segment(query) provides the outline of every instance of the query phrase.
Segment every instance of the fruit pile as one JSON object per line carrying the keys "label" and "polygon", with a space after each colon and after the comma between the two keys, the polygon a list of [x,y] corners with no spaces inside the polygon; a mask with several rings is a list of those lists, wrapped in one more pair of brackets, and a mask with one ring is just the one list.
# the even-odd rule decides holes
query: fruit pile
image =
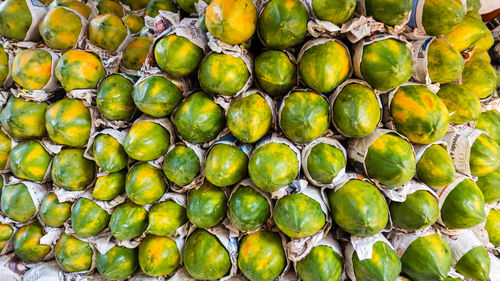
{"label": "fruit pile", "polygon": [[491,65],[488,51],[495,42],[491,32],[479,17],[480,0],[418,0],[370,0],[44,0],[4,0],[0,5],[0,280],[287,280],[381,280],[500,280],[500,99],[496,90],[500,75]]}

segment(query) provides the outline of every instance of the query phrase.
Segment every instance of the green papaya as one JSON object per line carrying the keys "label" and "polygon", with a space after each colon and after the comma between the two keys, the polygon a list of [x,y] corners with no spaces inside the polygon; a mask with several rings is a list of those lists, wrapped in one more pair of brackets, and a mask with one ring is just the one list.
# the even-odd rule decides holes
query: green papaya
{"label": "green papaya", "polygon": [[181,264],[181,254],[175,241],[169,237],[152,235],[148,235],[141,243],[139,246],[139,265],[143,272],[150,276],[163,276],[171,273]]}
{"label": "green papaya", "polygon": [[213,227],[219,223],[225,218],[227,209],[227,199],[223,190],[207,181],[205,181],[201,187],[197,189],[192,189],[189,193],[187,199],[187,205],[186,210],[189,221],[198,227],[203,228],[208,228]]}
{"label": "green papaya", "polygon": [[185,268],[191,276],[197,280],[211,280],[218,279],[226,275],[229,271],[231,267],[231,261],[227,250],[216,236],[203,229],[197,229],[189,235],[185,243],[183,257]]}
{"label": "green papaya", "polygon": [[304,194],[293,194],[287,195],[279,199],[276,204],[273,217],[274,222],[281,231],[292,239],[298,239],[313,235],[317,232],[322,229],[326,222],[326,214],[322,211],[321,206],[318,202]]}
{"label": "green papaya", "polygon": [[168,183],[164,179],[161,170],[148,163],[140,163],[133,166],[127,173],[125,184],[125,190],[127,195],[131,201],[139,205],[151,204],[160,198],[164,194],[168,187]]}
{"label": "green papaya", "polygon": [[229,200],[228,207],[229,210],[228,215],[231,221],[239,230],[246,231],[258,228],[260,226],[265,223],[270,216],[270,206],[268,200],[261,194],[253,188],[245,184],[249,181],[241,183],[235,192],[231,196]]}
{"label": "green papaya", "polygon": [[239,247],[238,262],[238,266],[245,277],[251,280],[275,280],[283,271],[287,262],[282,242],[282,237],[276,232],[259,231],[245,235],[241,240]]}
{"label": "green papaya", "polygon": [[441,280],[446,277],[450,269],[451,263],[451,257],[450,248],[442,237],[438,234],[432,234],[419,237],[411,243],[401,256],[402,271],[413,280],[417,281],[432,280]]}
{"label": "green papaya", "polygon": [[148,218],[148,225],[146,230],[147,232],[155,235],[166,236],[174,234],[178,228],[185,224],[188,220],[186,212],[186,208],[178,204],[172,200],[168,200],[153,205],[149,211]]}
{"label": "green papaya", "polygon": [[483,195],[477,185],[471,179],[464,179],[462,180],[458,179],[459,183],[451,190],[444,200],[441,207],[441,218],[446,227],[453,229],[463,229],[472,227],[482,222],[486,219],[486,215],[484,209],[485,204]]}
{"label": "green papaya", "polygon": [[371,236],[382,230],[387,225],[389,216],[389,211],[384,197],[376,187],[365,181],[355,179],[351,179],[336,191],[331,191],[327,194],[332,217],[335,223],[345,231],[354,235],[365,237]]}
{"label": "green papaya", "polygon": [[96,267],[100,275],[108,279],[120,280],[125,279],[134,273],[139,266],[138,261],[137,249],[131,249],[123,247],[116,245],[109,250],[105,253],[99,253],[97,256]]}
{"label": "green papaya", "polygon": [[119,205],[114,209],[110,219],[109,226],[111,233],[113,237],[119,240],[130,240],[139,236],[146,230],[148,223],[148,213],[144,207],[137,205],[132,202],[128,201]]}
{"label": "green papaya", "polygon": [[74,204],[72,208],[71,219],[71,226],[77,236],[85,238],[92,236],[100,232],[107,226],[110,219],[110,215],[96,203],[86,198],[80,197]]}
{"label": "green papaya", "polygon": [[392,201],[389,206],[391,218],[394,225],[404,230],[413,231],[427,227],[435,223],[439,214],[439,206],[436,198],[429,192],[425,190],[420,190],[407,195],[405,201],[401,202]]}

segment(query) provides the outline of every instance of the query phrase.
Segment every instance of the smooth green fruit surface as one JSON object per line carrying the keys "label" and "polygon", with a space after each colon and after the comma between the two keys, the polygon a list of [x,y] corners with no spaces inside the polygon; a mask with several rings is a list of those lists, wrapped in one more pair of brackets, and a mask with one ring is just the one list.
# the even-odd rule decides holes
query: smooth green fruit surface
{"label": "smooth green fruit surface", "polygon": [[217,237],[205,230],[201,229],[197,229],[192,233],[188,237],[185,244],[183,256],[184,264],[189,274],[194,278],[198,280],[212,280],[221,278],[227,274],[231,266],[231,261],[228,253],[225,247],[221,243]]}
{"label": "smooth green fruit surface", "polygon": [[203,185],[198,189],[193,189],[189,192],[187,200],[187,206],[186,210],[189,221],[198,227],[203,228],[209,228],[214,226],[223,220],[226,215],[227,207],[227,199],[224,191],[220,188],[215,186],[207,181],[205,181]]}
{"label": "smooth green fruit surface", "polygon": [[242,184],[232,195],[228,204],[229,212],[228,214],[231,221],[238,229],[245,231],[255,229],[265,223],[270,216],[270,205],[266,198],[252,187]]}
{"label": "smooth green fruit surface", "polygon": [[275,280],[281,273],[285,269],[286,261],[285,253],[283,248],[281,236],[276,232],[259,231],[244,236],[241,240],[239,249],[238,260],[238,268],[240,269],[244,276],[251,280]]}
{"label": "smooth green fruit surface", "polygon": [[279,229],[289,237],[293,239],[298,239],[313,235],[320,230],[326,224],[326,214],[322,211],[321,206],[317,201],[303,194],[290,194],[278,200],[276,204],[273,216],[273,219]]}
{"label": "smooth green fruit surface", "polygon": [[385,199],[377,188],[371,184],[367,182],[359,180],[350,180],[335,192],[332,191],[328,193],[328,200],[330,205],[332,217],[335,223],[345,231],[357,236],[367,237],[375,234],[383,229],[387,224],[389,215],[389,211]]}

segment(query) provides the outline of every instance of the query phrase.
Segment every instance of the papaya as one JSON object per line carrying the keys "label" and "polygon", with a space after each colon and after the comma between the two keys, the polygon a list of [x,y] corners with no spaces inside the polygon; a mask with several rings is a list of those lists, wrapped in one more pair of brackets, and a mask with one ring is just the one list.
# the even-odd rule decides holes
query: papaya
{"label": "papaya", "polygon": [[397,87],[408,81],[410,78],[412,73],[411,66],[411,53],[407,46],[402,42],[392,38],[388,38],[370,43],[362,48],[362,52],[360,67],[360,76],[370,84],[374,88],[380,91],[388,91]]}
{"label": "papaya", "polygon": [[462,73],[462,85],[470,89],[481,99],[487,98],[489,96],[494,92],[498,84],[496,71],[487,61],[478,59],[480,60],[472,60],[466,63],[464,69]]}
{"label": "papaya", "polygon": [[47,226],[52,227],[62,227],[65,222],[70,218],[71,214],[71,202],[60,202],[55,194],[51,192],[46,195],[42,201],[40,207],[40,211],[39,215],[41,222]]}
{"label": "papaya", "polygon": [[52,157],[39,142],[32,140],[24,142],[17,145],[11,150],[9,160],[11,168],[11,171],[16,177],[32,181],[42,181],[47,173]]}
{"label": "papaya", "polygon": [[272,49],[280,50],[287,49],[296,45],[302,41],[307,33],[308,11],[304,4],[298,0],[270,0],[263,8],[259,15],[259,31],[260,37],[264,43],[266,45]]}
{"label": "papaya", "polygon": [[314,145],[311,149],[309,154],[306,160],[307,162],[307,171],[312,179],[321,183],[326,184],[330,184],[334,178],[338,175],[340,171],[346,167],[346,158],[343,152],[338,148],[330,144],[326,143],[319,143]]}
{"label": "papaya", "polygon": [[264,97],[257,93],[253,93],[235,101],[230,105],[227,111],[227,125],[233,136],[242,142],[247,143],[254,143],[264,136],[269,130],[272,124],[272,109]]}
{"label": "papaya", "polygon": [[31,196],[27,186],[23,183],[13,184],[4,186],[1,191],[1,212],[11,219],[18,222],[27,222],[36,215],[37,210],[35,206],[39,202],[34,202]]}
{"label": "papaya", "polygon": [[139,161],[148,161],[159,158],[161,156],[166,153],[170,144],[170,132],[162,126],[156,123],[147,121],[139,121],[132,126],[124,141],[124,148],[129,157]]}
{"label": "papaya", "polygon": [[109,250],[105,253],[98,253],[96,263],[96,267],[100,275],[105,278],[110,279],[114,279],[118,280],[125,279],[134,273],[139,266],[138,261],[137,249],[131,249],[123,247],[116,245]]}
{"label": "papaya", "polygon": [[329,106],[327,100],[322,96],[313,92],[297,91],[293,91],[283,99],[282,105],[280,109],[280,126],[288,138],[293,141],[299,143],[305,143],[310,142],[324,134],[327,130],[329,126]]}
{"label": "papaya", "polygon": [[125,5],[129,6],[129,8],[133,11],[137,11],[145,8],[149,2],[149,0],[121,0],[119,1]]}
{"label": "papaya", "polygon": [[470,155],[469,160],[470,168],[472,176],[477,177],[481,177],[489,174],[497,170],[500,165],[500,150],[499,145],[486,134],[482,134],[477,137],[472,146],[470,150]]}
{"label": "papaya", "polygon": [[117,51],[117,50],[125,39],[127,37],[128,29],[119,16],[112,14],[106,14],[102,15],[99,15],[93,18],[89,21],[88,30],[88,38],[91,43],[105,50],[113,52]]}
{"label": "papaya", "polygon": [[304,52],[298,63],[298,68],[302,79],[306,86],[318,93],[327,93],[332,91],[348,77],[351,71],[351,61],[348,49],[339,41],[331,40],[312,46]]}
{"label": "papaya", "polygon": [[17,256],[23,260],[24,262],[31,263],[41,262],[51,251],[51,245],[45,245],[40,243],[40,239],[45,235],[44,231],[41,225],[36,221],[26,225],[17,230],[13,237],[14,250]]}
{"label": "papaya", "polygon": [[309,254],[303,259],[297,262],[297,274],[302,280],[307,281],[326,280],[339,281],[342,274],[343,268],[342,260],[341,256],[330,247],[323,245],[320,245],[313,247]]}
{"label": "papaya", "polygon": [[136,34],[140,32],[141,30],[145,25],[144,19],[138,15],[130,14],[123,17],[122,16],[122,20],[132,34]]}
{"label": "papaya", "polygon": [[55,7],[50,9],[38,26],[39,33],[47,46],[54,49],[64,50],[68,50],[76,46],[80,33],[82,32],[83,24],[82,20],[78,14],[78,12],[62,7]]}
{"label": "papaya", "polygon": [[257,21],[257,11],[254,3],[250,0],[243,0],[239,1],[229,0],[212,0],[207,9],[205,15],[205,23],[209,33],[218,39],[219,39],[225,43],[233,45],[240,44],[250,39],[253,35],[256,29]]}
{"label": "papaya", "polygon": [[211,280],[218,279],[226,275],[229,271],[231,267],[231,261],[227,250],[216,236],[203,229],[197,229],[189,235],[185,243],[183,257],[185,267],[189,274],[191,276],[197,280]]}
{"label": "papaya", "polygon": [[148,4],[145,9],[145,16],[148,16],[153,18],[157,16],[158,15],[160,10],[167,11],[175,13],[177,13],[177,8],[173,1],[169,0],[150,0]]}
{"label": "papaya", "polygon": [[453,161],[445,148],[438,144],[431,144],[424,152],[416,164],[416,175],[420,181],[433,188],[441,188],[453,182],[456,176],[456,173]]}
{"label": "papaya", "polygon": [[88,6],[83,2],[76,0],[53,0],[48,7],[49,11],[50,10],[57,6],[64,7],[68,8],[77,12],[87,19],[89,18],[91,14],[91,10],[89,6]]}
{"label": "papaya", "polygon": [[248,157],[240,148],[229,144],[221,143],[217,143],[212,146],[207,155],[205,161],[205,176],[208,181],[217,186],[229,186],[235,184],[247,175]]}
{"label": "papaya", "polygon": [[352,258],[353,269],[357,281],[368,281],[375,280],[379,281],[390,280],[397,280],[399,274],[400,274],[402,265],[397,253],[386,243],[382,241],[377,241],[372,246],[372,257],[368,259],[360,260],[356,251],[354,251]]}
{"label": "papaya", "polygon": [[500,210],[491,209],[489,213],[486,220],[485,225],[484,227],[488,234],[488,238],[490,242],[491,243],[496,247],[500,247]]}
{"label": "papaya", "polygon": [[478,177],[476,183],[483,195],[486,203],[492,203],[500,199],[500,170],[498,169],[491,173],[481,177]]}
{"label": "papaya", "polygon": [[349,137],[360,138],[367,136],[376,128],[381,118],[381,111],[378,99],[371,88],[361,84],[353,83],[345,86],[336,97],[331,110],[332,121],[339,132]]}
{"label": "papaya", "polygon": [[7,244],[7,243],[11,238],[14,233],[14,228],[7,224],[0,223],[0,251],[2,251],[5,247]]}
{"label": "papaya", "polygon": [[119,74],[112,74],[103,79],[99,84],[96,100],[97,107],[100,113],[106,118],[110,120],[129,120],[133,115],[136,108],[132,97],[134,88],[133,82]]}
{"label": "papaya", "polygon": [[200,173],[201,169],[201,165],[200,160],[197,155],[193,149],[183,144],[177,145],[166,154],[162,169],[166,177],[171,181],[176,184],[180,186],[184,186],[188,184],[194,180]]}
{"label": "papaya", "polygon": [[423,85],[407,85],[401,87],[396,91],[390,104],[390,112],[397,131],[407,137],[411,142],[421,144],[427,144],[432,143],[442,138],[445,134],[448,128],[449,119],[449,115],[446,103]]}
{"label": "papaya", "polygon": [[110,173],[119,171],[123,169],[127,166],[128,162],[128,156],[124,150],[123,146],[119,142],[116,138],[108,134],[100,134],[96,136],[93,145],[93,155],[95,159],[96,164],[102,169]]}
{"label": "papaya", "polygon": [[269,203],[265,197],[257,191],[252,188],[252,187],[241,184],[238,188],[232,195],[228,203],[228,210],[229,208],[228,216],[233,224],[240,230],[245,231],[256,229],[265,223],[270,216],[270,207]]}
{"label": "papaya", "polygon": [[326,216],[323,212],[319,203],[306,195],[302,194],[291,194],[283,197],[277,201],[273,215],[273,219],[278,228],[289,237],[293,239],[298,239],[314,235],[317,232],[322,229],[326,222]]}
{"label": "papaya", "polygon": [[492,34],[486,25],[481,19],[480,17],[478,18],[471,15],[466,15],[462,21],[447,33],[445,34],[445,38],[460,52],[474,47],[475,48],[474,52],[480,53],[489,50],[493,46],[494,42],[493,36]]}
{"label": "papaya", "polygon": [[57,144],[75,147],[85,146],[90,136],[91,130],[91,117],[89,109],[84,105],[82,101],[66,97],[48,106],[45,115],[45,126],[50,139]]}
{"label": "papaya", "polygon": [[168,237],[152,235],[148,235],[140,244],[138,253],[139,259],[139,265],[143,272],[150,276],[163,276],[171,273],[181,264],[181,255],[176,243],[174,240]]}
{"label": "papaya", "polygon": [[[196,12],[195,5],[196,0],[177,0],[177,3],[182,10],[189,14],[192,14]],[[205,3],[210,4],[211,0],[203,0]]]}
{"label": "papaya", "polygon": [[12,142],[8,135],[7,135],[2,131],[4,130],[0,130],[0,169],[5,169],[7,163],[9,158],[10,152],[12,146]]}
{"label": "papaya", "polygon": [[97,86],[99,81],[106,76],[106,72],[98,56],[93,53],[80,50],[69,50],[62,55],[57,64],[55,70],[55,74],[64,89],[68,92],[74,89],[95,89]]}
{"label": "papaya", "polygon": [[97,200],[108,201],[114,199],[125,192],[125,185],[126,171],[122,171],[118,172],[115,172],[104,175],[97,177],[96,182],[93,188],[92,194],[92,198]]}
{"label": "papaya", "polygon": [[31,12],[25,0],[6,0],[1,3],[0,8],[0,34],[8,38],[20,41],[24,40],[32,24],[32,17]]}
{"label": "papaya", "polygon": [[373,16],[374,19],[382,22],[385,24],[393,26],[405,24],[409,17],[412,7],[412,0],[406,0],[402,1],[386,0],[381,1],[379,0],[365,0],[366,15]]}
{"label": "papaya", "polygon": [[106,14],[114,14],[120,17],[123,17],[124,13],[124,11],[123,7],[118,1],[112,0],[99,0],[97,1],[96,2],[96,6],[99,15]]}
{"label": "papaya", "polygon": [[241,239],[238,256],[238,267],[245,277],[251,280],[275,280],[283,271],[286,265],[286,258],[282,243],[281,236],[276,232],[258,231],[247,235],[246,235]]}
{"label": "papaya", "polygon": [[0,44],[0,86],[5,86],[6,83],[5,83],[10,73],[10,68],[9,55],[4,49],[2,44]]}
{"label": "papaya", "polygon": [[273,97],[283,96],[289,92],[297,83],[297,66],[292,62],[287,54],[283,52],[274,50],[267,50],[259,54],[254,61],[254,73],[257,85],[267,94]]}
{"label": "papaya", "polygon": [[160,39],[156,44],[154,48],[154,58],[159,67],[168,74],[174,77],[185,77],[194,73],[197,69],[203,57],[203,50],[198,46],[186,38],[175,34],[170,34]]}
{"label": "papaya", "polygon": [[478,120],[476,121],[475,128],[483,131],[500,145],[500,112],[495,109],[491,109],[493,110],[488,110],[481,113]]}
{"label": "papaya", "polygon": [[428,35],[435,36],[446,34],[461,22],[465,15],[466,10],[460,0],[426,0],[423,6],[422,15],[422,24],[425,31]]}
{"label": "papaya", "polygon": [[347,22],[351,18],[354,13],[356,6],[356,0],[342,0],[338,1],[334,0],[312,0],[312,8],[317,18],[324,21],[328,21],[334,24],[339,26],[343,23]]}
{"label": "papaya", "polygon": [[44,137],[47,133],[45,126],[45,115],[48,105],[46,102],[40,102],[24,101],[11,95],[0,114],[0,121],[3,127],[8,133],[11,136],[16,139],[22,140],[27,139]]}
{"label": "papaya", "polygon": [[369,177],[374,178],[384,185],[391,187],[396,187],[405,184],[414,176],[416,169],[415,159],[411,144],[402,138],[392,133],[387,133],[377,138],[368,149],[364,164]]}
{"label": "papaya", "polygon": [[450,115],[449,120],[452,124],[461,124],[479,119],[481,112],[481,105],[478,97],[474,93],[473,91],[464,86],[454,83],[449,83],[445,84],[441,84],[437,95],[446,106]]}
{"label": "papaya", "polygon": [[232,96],[239,92],[246,84],[250,77],[250,73],[244,61],[241,57],[235,57],[229,54],[215,53],[211,53],[202,60],[199,66],[198,73],[198,77],[200,85],[204,90],[211,94],[215,95]]}
{"label": "papaya", "polygon": [[436,198],[430,193],[424,190],[420,190],[407,195],[405,201],[403,202],[392,201],[389,206],[391,218],[394,225],[404,230],[413,231],[422,229],[435,223],[437,220],[439,213],[439,206]]}
{"label": "papaya", "polygon": [[69,191],[80,191],[85,189],[94,182],[96,172],[95,162],[84,158],[84,149],[74,148],[65,148],[53,157],[51,173],[51,178],[56,185]]}
{"label": "papaya", "polygon": [[153,205],[149,211],[148,218],[148,225],[146,230],[147,232],[155,235],[166,236],[174,234],[178,228],[185,224],[188,220],[186,213],[186,208],[182,206],[171,200],[169,200],[159,203]]}
{"label": "papaya", "polygon": [[74,236],[63,233],[56,244],[54,248],[54,252],[56,261],[61,269],[66,272],[77,272],[89,270],[91,268],[93,256],[93,251],[88,242],[82,241],[75,237]]}
{"label": "papaya", "polygon": [[484,281],[488,280],[490,272],[490,259],[489,255],[484,246],[478,246],[473,248],[463,255],[457,262],[455,266],[455,270],[459,273],[468,278],[475,280],[479,280]]}
{"label": "papaya", "polygon": [[94,202],[86,198],[82,197],[76,201],[72,207],[71,220],[71,226],[77,236],[85,238],[90,237],[95,235],[101,231],[107,226],[111,216],[107,212]]}
{"label": "papaya", "polygon": [[121,61],[121,65],[127,69],[136,70],[136,71],[140,70],[145,61],[149,51],[151,45],[153,41],[153,38],[141,36],[138,36],[130,41],[126,48],[125,47]]}
{"label": "papaya", "polygon": [[225,125],[225,118],[224,113],[221,107],[213,101],[211,97],[202,91],[197,91],[186,98],[175,111],[173,121],[180,136],[187,141],[197,143],[202,143],[211,141],[221,132]]}
{"label": "papaya", "polygon": [[148,163],[140,163],[133,166],[128,172],[126,176],[125,189],[127,195],[131,201],[139,205],[145,205],[153,203],[160,198],[164,194],[168,187],[168,183],[165,182],[161,170]]}
{"label": "papaya", "polygon": [[296,153],[287,145],[282,143],[270,142],[258,147],[253,153],[249,161],[248,172],[251,179],[255,184],[257,186],[265,191],[275,191],[291,183],[297,176],[299,172],[299,161]]}
{"label": "papaya", "polygon": [[28,90],[40,90],[46,86],[52,75],[52,56],[47,50],[39,49],[26,49],[17,53],[12,63],[11,75],[13,80],[22,87]]}
{"label": "papaya", "polygon": [[170,115],[182,100],[183,96],[179,88],[171,81],[162,76],[152,76],[145,79],[134,87],[133,96],[134,103],[139,110],[151,116],[159,118]]}
{"label": "papaya", "polygon": [[203,228],[208,228],[216,226],[219,223],[225,218],[227,209],[227,199],[223,190],[207,181],[205,181],[201,187],[197,189],[191,189],[187,197],[187,201],[186,214],[189,221],[198,227]]}
{"label": "papaya", "polygon": [[472,57],[470,57],[469,61],[474,60],[481,60],[486,61],[490,63],[491,62],[491,58],[487,51],[479,53],[475,52],[473,53]]}
{"label": "papaya", "polygon": [[464,179],[454,187],[445,199],[441,207],[441,218],[446,227],[453,229],[463,229],[472,227],[482,222],[487,218],[484,209],[484,204],[485,204],[483,195],[481,191],[473,181],[469,179]]}
{"label": "papaya", "polygon": [[148,223],[148,213],[145,208],[134,203],[129,201],[119,205],[114,209],[110,219],[109,226],[111,233],[113,237],[119,240],[130,240],[139,236],[146,230]]}
{"label": "papaya", "polygon": [[375,186],[367,182],[359,180],[348,180],[341,188],[336,191],[331,191],[327,194],[332,217],[335,223],[345,231],[353,235],[365,237],[371,236],[382,230],[387,224],[389,215],[389,211],[385,199]]}
{"label": "papaya", "polygon": [[481,4],[480,0],[467,0],[467,14],[471,14],[478,13],[479,10],[481,6]]}
{"label": "papaya", "polygon": [[442,84],[451,82],[459,78],[464,69],[465,63],[463,58],[459,51],[458,51],[446,40],[439,38],[433,39],[428,47],[427,56],[427,68],[430,79],[434,83],[440,83]]}
{"label": "papaya", "polygon": [[431,235],[422,236],[413,241],[404,252],[402,256],[401,256],[402,270],[407,276],[416,281],[431,280],[440,280],[445,278],[450,270],[451,262],[451,257],[450,248],[442,237],[438,234],[429,234]]}

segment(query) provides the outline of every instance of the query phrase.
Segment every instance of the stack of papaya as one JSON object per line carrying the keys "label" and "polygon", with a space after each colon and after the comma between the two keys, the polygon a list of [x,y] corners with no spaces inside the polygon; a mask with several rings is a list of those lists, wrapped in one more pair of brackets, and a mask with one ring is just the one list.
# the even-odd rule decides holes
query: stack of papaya
{"label": "stack of papaya", "polygon": [[389,281],[500,280],[500,73],[494,68],[488,53],[496,41],[480,15],[480,0],[5,0],[0,3],[0,280],[220,280]]}

